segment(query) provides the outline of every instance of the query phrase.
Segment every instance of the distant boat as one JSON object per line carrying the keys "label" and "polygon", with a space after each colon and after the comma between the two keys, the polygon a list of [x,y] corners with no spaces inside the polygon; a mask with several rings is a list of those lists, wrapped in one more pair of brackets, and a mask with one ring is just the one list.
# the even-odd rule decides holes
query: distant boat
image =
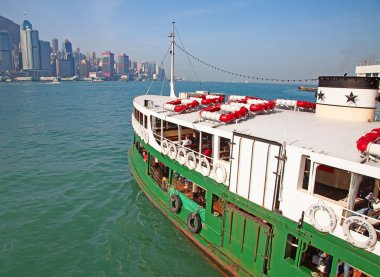
{"label": "distant boat", "polygon": [[104,80],[100,78],[97,78],[93,79],[93,82],[103,82]]}
{"label": "distant boat", "polygon": [[298,90],[302,91],[306,91],[315,92],[319,89],[314,87],[308,87],[300,86],[299,85]]}

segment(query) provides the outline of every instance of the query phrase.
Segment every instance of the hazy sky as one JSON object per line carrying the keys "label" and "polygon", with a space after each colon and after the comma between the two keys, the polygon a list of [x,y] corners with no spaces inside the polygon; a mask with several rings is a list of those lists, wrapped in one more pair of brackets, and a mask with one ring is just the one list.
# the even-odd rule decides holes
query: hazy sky
{"label": "hazy sky", "polygon": [[[170,43],[168,36],[171,30],[171,20],[176,20],[176,28],[186,50],[196,56],[212,64],[231,71],[253,76],[288,79],[315,78],[321,75],[341,75],[347,72],[353,75],[356,62],[363,60],[373,60],[380,61],[380,0],[353,1],[321,0],[282,1],[209,0],[173,1],[158,0],[154,1],[90,0],[35,0],[1,0],[0,15],[21,24],[25,13],[35,29],[39,30],[40,39],[49,41],[56,36],[59,40],[59,48],[63,39],[68,38],[72,43],[74,48],[80,47],[82,53],[95,51],[99,54],[106,49],[116,54],[124,52],[134,61],[155,61],[160,64]],[[224,81],[243,81],[242,79],[216,72],[192,60],[195,71],[201,80]],[[188,66],[184,57],[177,49],[176,62],[176,75],[189,79],[195,79],[192,68]],[[166,58],[165,67],[170,62]]]}

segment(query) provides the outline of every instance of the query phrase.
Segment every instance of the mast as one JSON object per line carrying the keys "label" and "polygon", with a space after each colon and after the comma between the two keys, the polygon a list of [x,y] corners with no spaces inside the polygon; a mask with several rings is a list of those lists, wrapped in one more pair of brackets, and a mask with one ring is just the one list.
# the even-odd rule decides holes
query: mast
{"label": "mast", "polygon": [[170,93],[170,97],[176,98],[175,92],[174,81],[174,45],[175,41],[174,40],[175,36],[174,31],[175,22],[173,20],[172,24],[173,24],[171,35],[170,34],[171,40],[171,46],[170,50],[171,58],[171,70]]}

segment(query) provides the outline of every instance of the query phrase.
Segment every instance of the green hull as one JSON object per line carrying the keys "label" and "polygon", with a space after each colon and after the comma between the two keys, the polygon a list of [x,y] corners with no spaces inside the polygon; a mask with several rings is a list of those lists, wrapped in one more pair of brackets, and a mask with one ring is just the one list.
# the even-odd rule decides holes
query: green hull
{"label": "green hull", "polygon": [[[148,167],[149,159],[146,163],[134,144],[129,151],[128,158],[131,170],[138,184],[150,200],[164,215],[208,256],[215,262],[222,271],[230,275],[245,276],[311,276],[312,270],[304,264],[306,249],[310,246],[326,251],[333,257],[330,274],[324,276],[334,276],[339,262],[343,261],[373,276],[377,276],[380,271],[380,264],[377,256],[361,249],[356,248],[347,242],[328,234],[320,233],[307,223],[298,224],[276,213],[267,210],[243,198],[228,191],[228,188],[197,172],[192,171],[158,152],[135,136],[135,142],[140,142],[147,151],[170,169],[169,176],[170,185],[173,171],[200,185],[206,190],[206,208],[202,210],[202,226],[199,233],[194,233],[189,230],[187,223],[188,215],[195,212],[200,213],[200,209],[195,205],[187,204],[182,207],[178,214],[171,211],[169,206],[170,198],[170,189],[168,193],[160,188],[150,176]],[[212,209],[213,200],[212,196],[216,196],[223,200],[223,213],[216,216]],[[183,200],[184,195],[180,195]]]}

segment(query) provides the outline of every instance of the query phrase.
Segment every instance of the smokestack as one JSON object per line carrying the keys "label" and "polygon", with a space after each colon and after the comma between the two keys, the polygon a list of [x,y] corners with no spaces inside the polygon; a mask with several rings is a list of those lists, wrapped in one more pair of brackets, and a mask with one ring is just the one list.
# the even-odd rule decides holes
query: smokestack
{"label": "smokestack", "polygon": [[379,89],[379,78],[375,77],[364,77],[332,76],[319,77],[318,91],[316,95],[317,99],[316,112],[316,116],[327,118],[360,122],[367,122],[375,121],[378,87]]}

